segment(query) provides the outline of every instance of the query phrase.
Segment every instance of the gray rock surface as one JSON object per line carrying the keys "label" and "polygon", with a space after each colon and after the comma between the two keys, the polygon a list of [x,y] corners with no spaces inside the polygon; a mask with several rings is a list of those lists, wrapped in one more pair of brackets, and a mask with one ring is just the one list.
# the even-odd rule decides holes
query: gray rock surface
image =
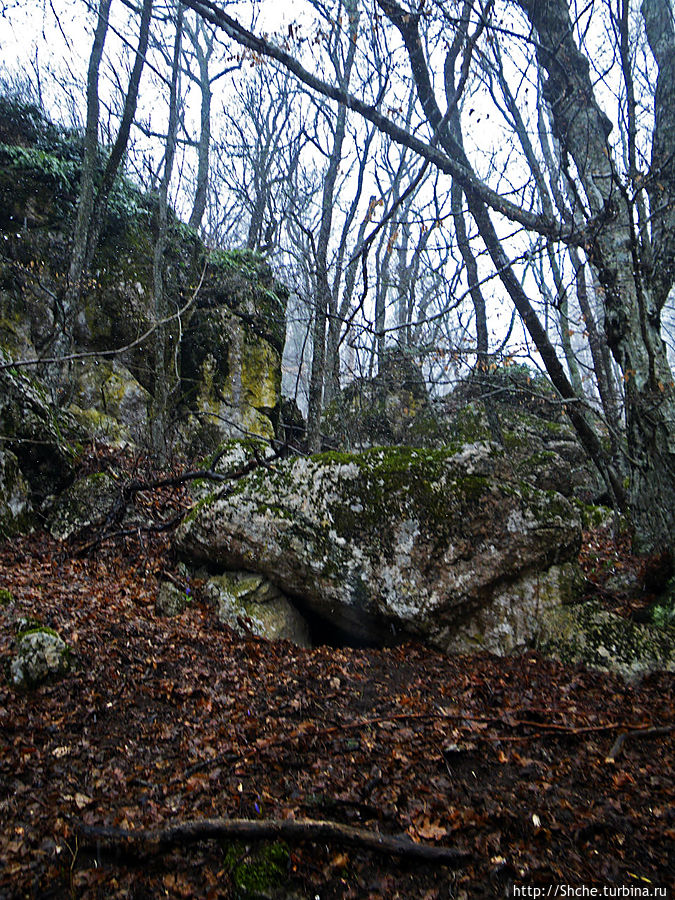
{"label": "gray rock surface", "polygon": [[68,646],[57,633],[42,627],[37,627],[19,635],[16,653],[10,664],[10,676],[13,684],[18,687],[34,687],[49,679],[55,679],[65,674],[70,668]]}
{"label": "gray rock surface", "polygon": [[580,539],[580,523],[571,504],[557,493],[540,491],[515,478],[503,452],[490,443],[467,445],[461,451],[378,448],[359,454],[329,454],[283,461],[258,470],[205,499],[179,530],[176,543],[183,558],[195,563],[263,573],[287,595],[298,598],[303,606],[356,640],[382,642],[397,637],[415,637],[448,651],[471,646],[505,652],[528,641],[535,632],[538,611],[568,599],[574,581],[566,564],[575,558]]}
{"label": "gray rock surface", "polygon": [[49,530],[54,538],[64,540],[88,526],[103,521],[112,509],[121,489],[113,477],[107,473],[96,473],[81,478],[76,481],[58,497],[50,511],[49,518]]}
{"label": "gray rock surface", "polygon": [[191,601],[191,597],[186,590],[179,587],[168,581],[162,581],[159,586],[156,601],[155,608],[157,613],[167,617],[171,617],[179,615],[187,608]]}
{"label": "gray rock surface", "polygon": [[600,670],[618,672],[627,678],[659,670],[675,672],[675,627],[660,628],[633,622],[610,612],[596,602],[587,602],[549,610],[540,620],[540,629],[536,642],[538,649],[566,663],[581,663]]}

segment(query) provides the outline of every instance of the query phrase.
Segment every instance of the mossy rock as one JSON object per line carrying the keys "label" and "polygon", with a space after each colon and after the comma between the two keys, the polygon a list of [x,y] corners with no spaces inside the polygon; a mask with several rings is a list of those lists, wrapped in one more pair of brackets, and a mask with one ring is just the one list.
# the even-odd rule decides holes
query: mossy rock
{"label": "mossy rock", "polygon": [[148,437],[148,413],[151,403],[151,397],[123,364],[117,360],[110,362],[106,360],[85,360],[75,365],[73,375],[73,392],[69,411],[92,438],[111,446],[140,445]]}
{"label": "mossy rock", "polygon": [[162,581],[159,586],[155,606],[156,612],[160,615],[167,617],[174,617],[183,613],[192,602],[192,598],[189,592],[188,586],[181,587],[169,581]]}
{"label": "mossy rock", "polygon": [[17,641],[17,649],[10,665],[10,678],[16,688],[34,688],[46,681],[55,680],[61,677],[69,671],[71,663],[71,651],[58,633],[44,626],[36,626],[20,632]]}
{"label": "mossy rock", "polygon": [[282,460],[257,469],[205,499],[180,528],[177,537],[178,550],[186,560],[226,569],[240,569],[264,574],[288,596],[298,599],[300,606],[361,642],[384,642],[393,635],[422,638],[446,650],[463,622],[491,603],[526,576],[535,580],[552,566],[575,558],[580,542],[580,526],[574,508],[559,493],[541,491],[514,477],[504,454],[491,444],[476,444],[455,451],[400,447],[376,448],[360,453],[324,453],[308,458]]}
{"label": "mossy rock", "polygon": [[261,254],[248,250],[216,250],[209,254],[205,281],[199,305],[210,308],[226,305],[246,326],[250,333],[265,340],[281,354],[283,350],[285,339],[285,311],[289,293],[286,287],[274,279],[270,266]]}
{"label": "mossy rock", "polygon": [[182,385],[186,404],[194,410],[202,423],[210,422],[220,439],[227,435],[250,434],[271,439],[275,436],[281,397],[281,358],[277,349],[263,337],[251,332],[226,306],[214,309],[198,310],[192,318],[182,345]]}
{"label": "mossy rock", "polygon": [[[429,397],[422,373],[413,357],[391,348],[385,354],[376,377],[355,379],[340,392],[324,409],[322,421],[322,431],[325,436],[324,446],[349,450],[366,448],[376,445],[438,446],[441,442],[437,440],[438,430],[429,406]],[[433,440],[427,440],[426,432],[431,429],[433,433]]]}
{"label": "mossy rock", "polygon": [[88,527],[104,520],[111,511],[119,497],[120,486],[115,478],[106,471],[85,476],[77,480],[57,498],[49,513],[49,530],[54,538],[64,540]]}
{"label": "mossy rock", "polygon": [[675,672],[675,627],[658,628],[633,622],[608,611],[599,603],[591,602],[562,607],[548,611],[541,623],[541,628],[536,644],[543,653],[553,656],[568,664],[581,663],[600,670],[617,672],[628,678],[642,673],[661,670]]}

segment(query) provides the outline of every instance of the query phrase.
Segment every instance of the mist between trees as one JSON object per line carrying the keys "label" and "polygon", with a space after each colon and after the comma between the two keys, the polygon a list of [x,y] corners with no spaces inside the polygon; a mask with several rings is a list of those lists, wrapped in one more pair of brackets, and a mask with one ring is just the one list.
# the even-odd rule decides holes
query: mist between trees
{"label": "mist between trees", "polygon": [[[162,291],[167,211],[170,203],[211,247],[244,247],[263,253],[293,293],[288,311],[284,387],[307,412],[307,447],[320,449],[322,410],[354,379],[374,376],[388,353],[397,352],[420,368],[433,392],[444,393],[467,371],[525,362],[546,372],[617,508],[631,511],[639,544],[647,549],[672,546],[675,521],[675,389],[668,353],[675,268],[675,30],[672,0],[599,0],[589,3],[523,0],[414,0],[303,0],[282,14],[271,0],[250,4],[189,0],[5,2],[0,3],[3,37],[25,42],[21,65],[3,70],[4,91],[32,99],[84,135],[84,163],[67,290],[62,301],[64,341],[54,351],[67,356],[70,327],[112,181],[120,171],[159,196],[160,222],[153,269],[156,318],[171,316]],[[99,141],[108,149],[102,174],[93,164]],[[164,363],[160,326],[156,364]],[[155,397],[159,423],[163,398]]]}

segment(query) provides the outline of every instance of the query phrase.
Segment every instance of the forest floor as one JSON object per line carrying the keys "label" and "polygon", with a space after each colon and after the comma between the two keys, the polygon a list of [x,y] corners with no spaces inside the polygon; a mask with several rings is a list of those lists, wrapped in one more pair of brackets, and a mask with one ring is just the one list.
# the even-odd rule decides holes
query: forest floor
{"label": "forest floor", "polygon": [[[379,650],[320,647],[311,650],[234,635],[199,598],[199,584],[192,585],[194,600],[182,616],[167,620],[154,612],[158,573],[171,564],[167,535],[121,536],[92,547],[55,541],[42,532],[0,545],[0,587],[11,591],[12,602],[0,610],[0,658],[5,666],[11,656],[17,616],[32,616],[59,632],[73,649],[73,668],[63,680],[26,693],[14,689],[3,670],[0,682],[0,897],[129,898],[393,898],[441,900],[513,896],[513,886],[626,885],[636,888],[671,887],[675,868],[675,782],[673,772],[675,683],[672,675],[657,672],[629,685],[619,677],[558,664],[533,653],[510,657],[447,657],[416,644]],[[322,820],[405,838],[409,843],[455,848],[465,855],[451,866],[334,842],[327,834],[275,842],[210,840],[178,845],[94,834],[96,828],[153,829],[211,817],[253,820]],[[606,534],[585,537],[586,564],[604,572],[632,564],[625,545],[613,545]],[[607,600],[630,614],[630,599],[604,591]],[[167,502],[140,497],[156,510]]]}

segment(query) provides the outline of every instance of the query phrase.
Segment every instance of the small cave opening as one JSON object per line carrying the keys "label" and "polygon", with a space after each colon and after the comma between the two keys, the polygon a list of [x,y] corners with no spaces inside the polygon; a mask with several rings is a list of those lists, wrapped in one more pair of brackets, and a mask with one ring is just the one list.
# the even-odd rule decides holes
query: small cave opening
{"label": "small cave opening", "polygon": [[363,617],[362,628],[358,634],[355,630],[343,627],[334,620],[318,614],[304,605],[301,600],[294,599],[293,603],[306,621],[309,631],[310,639],[313,646],[325,646],[340,649],[346,648],[361,649],[371,648],[378,649],[403,643],[405,639],[403,634],[396,631],[393,625],[375,621],[370,617]]}

